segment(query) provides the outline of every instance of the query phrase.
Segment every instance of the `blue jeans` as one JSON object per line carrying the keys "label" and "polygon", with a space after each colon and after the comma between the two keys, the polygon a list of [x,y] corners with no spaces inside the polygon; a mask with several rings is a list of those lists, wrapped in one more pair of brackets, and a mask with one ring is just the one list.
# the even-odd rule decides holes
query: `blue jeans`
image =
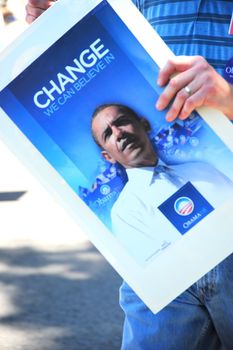
{"label": "blue jeans", "polygon": [[129,286],[124,282],[120,290],[120,304],[125,313],[125,319],[122,346],[121,350],[233,350],[233,254],[199,280],[162,310],[154,315],[137,296]]}

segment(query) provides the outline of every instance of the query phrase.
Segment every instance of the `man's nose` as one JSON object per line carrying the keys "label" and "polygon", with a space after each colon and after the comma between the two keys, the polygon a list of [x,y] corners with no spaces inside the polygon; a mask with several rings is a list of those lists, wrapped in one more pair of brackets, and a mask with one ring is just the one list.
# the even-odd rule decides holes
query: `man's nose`
{"label": "man's nose", "polygon": [[113,134],[116,138],[117,139],[121,138],[123,132],[122,129],[114,125],[112,125],[112,132]]}

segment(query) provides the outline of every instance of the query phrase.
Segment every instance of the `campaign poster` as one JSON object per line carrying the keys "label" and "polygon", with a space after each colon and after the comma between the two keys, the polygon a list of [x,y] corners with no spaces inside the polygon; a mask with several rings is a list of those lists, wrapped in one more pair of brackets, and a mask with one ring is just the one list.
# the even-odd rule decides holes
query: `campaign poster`
{"label": "campaign poster", "polygon": [[[0,93],[0,107],[82,201],[106,227],[109,235],[114,237],[139,268],[144,269],[178,242],[187,237],[196,234],[193,228],[197,229],[199,225],[225,202],[233,198],[233,153],[197,112],[193,112],[185,121],[177,120],[171,123],[165,121],[165,112],[159,112],[154,108],[161,90],[156,83],[159,70],[158,64],[148,53],[107,1],[102,1],[61,36],[16,77],[5,86]],[[151,127],[148,136],[153,147],[160,160],[168,166],[178,166],[192,163],[192,169],[206,163],[216,171],[216,183],[222,177],[227,184],[227,190],[220,195],[216,193],[215,198],[207,192],[201,193],[192,182],[192,178],[171,192],[162,196],[163,199],[155,200],[153,218],[147,220],[146,224],[142,223],[145,218],[140,210],[136,218],[130,211],[132,202],[127,203],[125,217],[120,222],[118,228],[113,225],[111,212],[130,181],[124,166],[118,163],[110,163],[102,157],[100,148],[93,139],[91,128],[91,120],[93,112],[99,105],[112,103],[129,106],[140,117],[146,118]],[[140,193],[140,185],[134,191]],[[198,183],[206,180],[199,178]],[[128,221],[128,225],[123,222]]]}

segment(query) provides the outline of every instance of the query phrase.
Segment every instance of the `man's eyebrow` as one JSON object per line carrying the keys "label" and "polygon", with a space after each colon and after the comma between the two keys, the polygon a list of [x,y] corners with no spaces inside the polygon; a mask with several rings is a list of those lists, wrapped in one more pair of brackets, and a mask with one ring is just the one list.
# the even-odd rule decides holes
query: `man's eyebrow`
{"label": "man's eyebrow", "polygon": [[111,124],[112,125],[117,125],[120,121],[121,123],[121,120],[126,118],[129,119],[130,119],[130,116],[129,115],[122,112],[122,113],[117,116],[117,120],[116,118]]}
{"label": "man's eyebrow", "polygon": [[106,137],[110,130],[110,126],[108,123],[107,126],[104,130],[101,135],[102,140],[104,140],[105,142]]}

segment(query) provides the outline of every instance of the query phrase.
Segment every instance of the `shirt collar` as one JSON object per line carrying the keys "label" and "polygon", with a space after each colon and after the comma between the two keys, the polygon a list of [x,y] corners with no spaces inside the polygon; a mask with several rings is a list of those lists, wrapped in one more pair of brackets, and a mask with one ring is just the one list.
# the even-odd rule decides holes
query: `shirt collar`
{"label": "shirt collar", "polygon": [[159,165],[167,165],[164,163],[160,159],[156,165],[156,166],[141,167],[135,168],[130,168],[126,169],[127,174],[130,182],[139,183],[142,181],[142,176],[143,178],[143,183],[145,183],[145,180],[149,185],[151,182],[153,177],[154,169]]}

